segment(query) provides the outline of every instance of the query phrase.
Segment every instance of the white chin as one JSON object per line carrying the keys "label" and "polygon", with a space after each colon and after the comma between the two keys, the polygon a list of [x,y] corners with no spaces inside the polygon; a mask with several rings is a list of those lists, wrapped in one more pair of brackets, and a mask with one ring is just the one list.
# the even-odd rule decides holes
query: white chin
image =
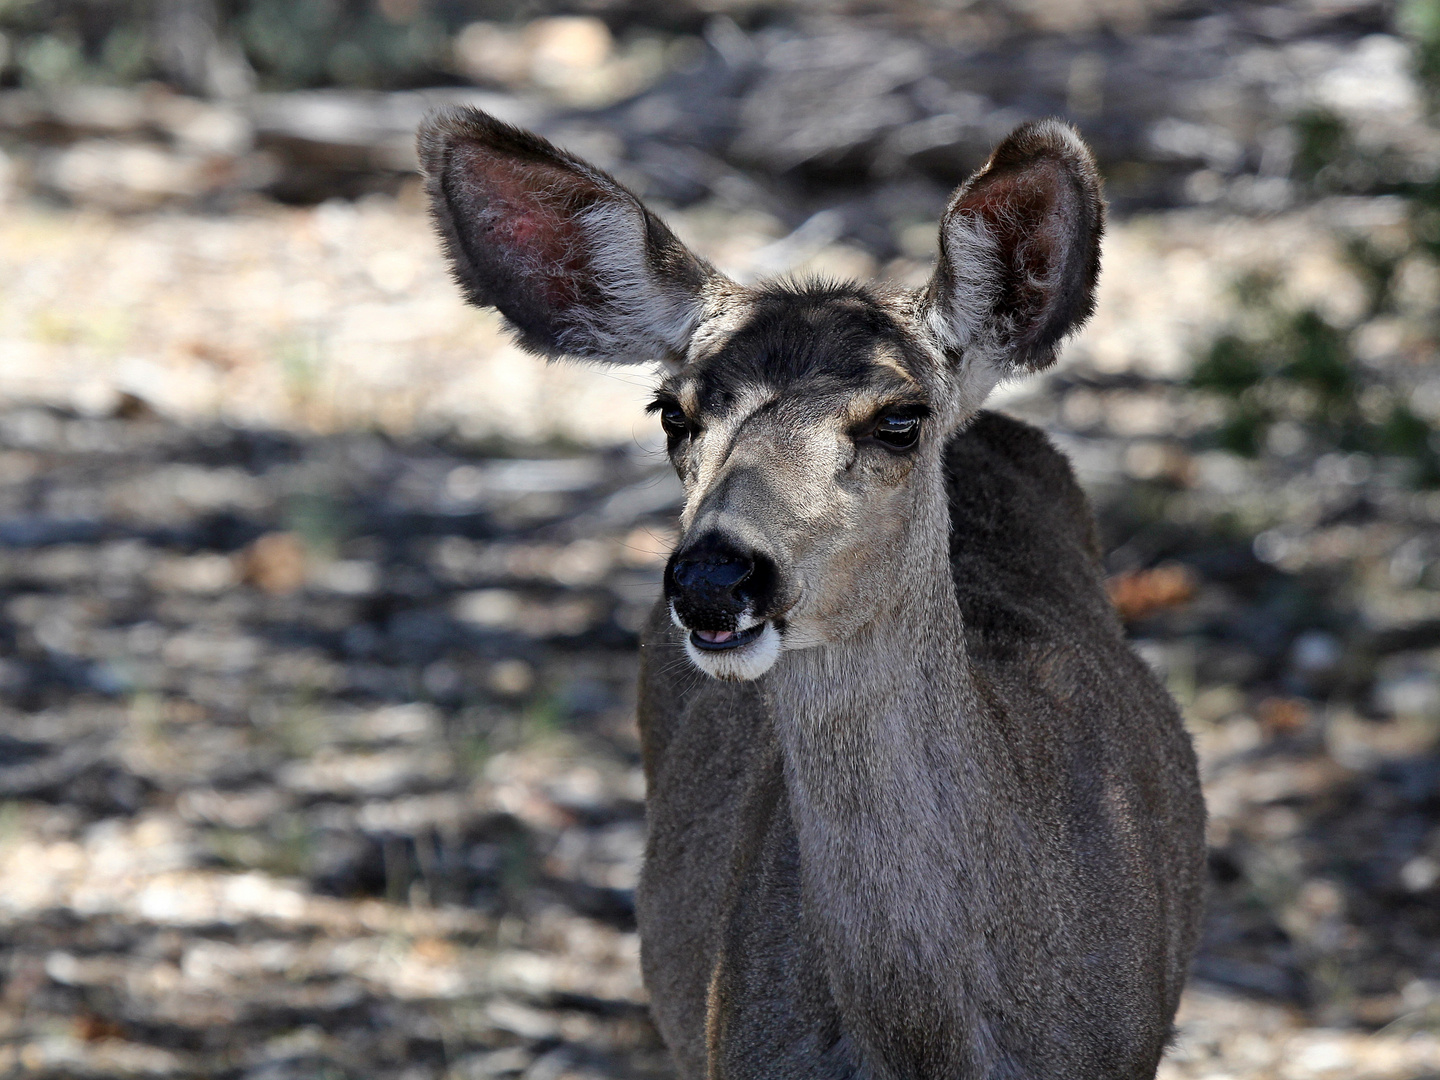
{"label": "white chin", "polygon": [[782,649],[780,635],[772,624],[766,623],[760,635],[746,644],[735,649],[719,651],[706,650],[696,647],[687,632],[685,639],[685,650],[692,663],[701,671],[715,678],[730,681],[747,681],[757,679],[771,668],[778,659]]}

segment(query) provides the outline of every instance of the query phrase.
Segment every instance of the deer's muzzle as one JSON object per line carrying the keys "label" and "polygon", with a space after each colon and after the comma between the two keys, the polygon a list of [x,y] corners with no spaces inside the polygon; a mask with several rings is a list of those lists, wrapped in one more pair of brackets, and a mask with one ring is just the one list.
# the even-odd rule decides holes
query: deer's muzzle
{"label": "deer's muzzle", "polygon": [[670,558],[665,575],[665,593],[677,620],[687,629],[697,633],[700,647],[725,646],[745,633],[763,616],[774,589],[775,572],[772,561],[761,553],[749,550],[713,530],[684,543]]}

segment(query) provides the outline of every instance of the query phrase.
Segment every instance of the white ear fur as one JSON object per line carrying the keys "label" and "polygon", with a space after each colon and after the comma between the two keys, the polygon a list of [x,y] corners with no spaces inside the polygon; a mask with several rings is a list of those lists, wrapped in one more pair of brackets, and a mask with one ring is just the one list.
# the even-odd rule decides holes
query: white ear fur
{"label": "white ear fur", "polygon": [[923,319],[925,328],[943,351],[969,352],[981,344],[984,331],[999,301],[999,282],[1003,270],[997,241],[983,219],[974,213],[952,212],[941,223],[941,257],[948,262],[951,285],[944,296],[937,296],[924,309]]}
{"label": "white ear fur", "polygon": [[677,363],[701,318],[705,287],[719,276],[709,264],[689,251],[635,196],[611,176],[532,133],[512,127],[476,109],[459,108],[432,114],[419,131],[419,150],[435,223],[450,259],[453,276],[472,304],[499,308],[524,347],[541,354],[622,363],[658,360]]}
{"label": "white ear fur", "polygon": [[964,354],[959,369],[954,378],[959,416],[970,416],[979,411],[996,387],[1007,377],[1016,374],[994,356],[988,356],[977,350],[972,350]]}
{"label": "white ear fur", "polygon": [[558,338],[561,349],[569,354],[621,360],[636,351],[636,343],[651,343],[650,356],[632,357],[637,360],[683,355],[699,321],[704,306],[698,293],[668,282],[648,265],[646,223],[640,207],[619,201],[599,201],[576,216],[580,230],[588,243],[591,274],[603,301],[597,307],[578,313],[579,325],[565,329]]}

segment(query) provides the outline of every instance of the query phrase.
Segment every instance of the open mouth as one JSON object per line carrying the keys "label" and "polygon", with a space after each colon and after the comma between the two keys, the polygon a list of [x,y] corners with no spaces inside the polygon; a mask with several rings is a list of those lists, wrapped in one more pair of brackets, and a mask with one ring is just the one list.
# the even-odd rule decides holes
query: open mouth
{"label": "open mouth", "polygon": [[690,640],[697,648],[707,651],[723,651],[740,648],[758,638],[763,632],[767,624],[762,622],[743,630],[735,631],[727,631],[691,630]]}

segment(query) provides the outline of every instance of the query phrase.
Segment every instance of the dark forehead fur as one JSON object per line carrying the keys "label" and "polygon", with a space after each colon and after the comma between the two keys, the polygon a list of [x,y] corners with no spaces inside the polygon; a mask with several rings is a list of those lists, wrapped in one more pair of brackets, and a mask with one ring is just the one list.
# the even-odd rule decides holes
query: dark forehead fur
{"label": "dark forehead fur", "polygon": [[926,363],[924,351],[882,298],[860,283],[809,282],[771,282],[755,288],[748,319],[723,345],[684,373],[707,409],[723,409],[726,403],[749,387],[762,386],[783,392],[801,386],[815,392],[854,390],[887,382],[904,385],[897,373],[872,362],[878,351],[888,354],[921,385],[925,384]]}

